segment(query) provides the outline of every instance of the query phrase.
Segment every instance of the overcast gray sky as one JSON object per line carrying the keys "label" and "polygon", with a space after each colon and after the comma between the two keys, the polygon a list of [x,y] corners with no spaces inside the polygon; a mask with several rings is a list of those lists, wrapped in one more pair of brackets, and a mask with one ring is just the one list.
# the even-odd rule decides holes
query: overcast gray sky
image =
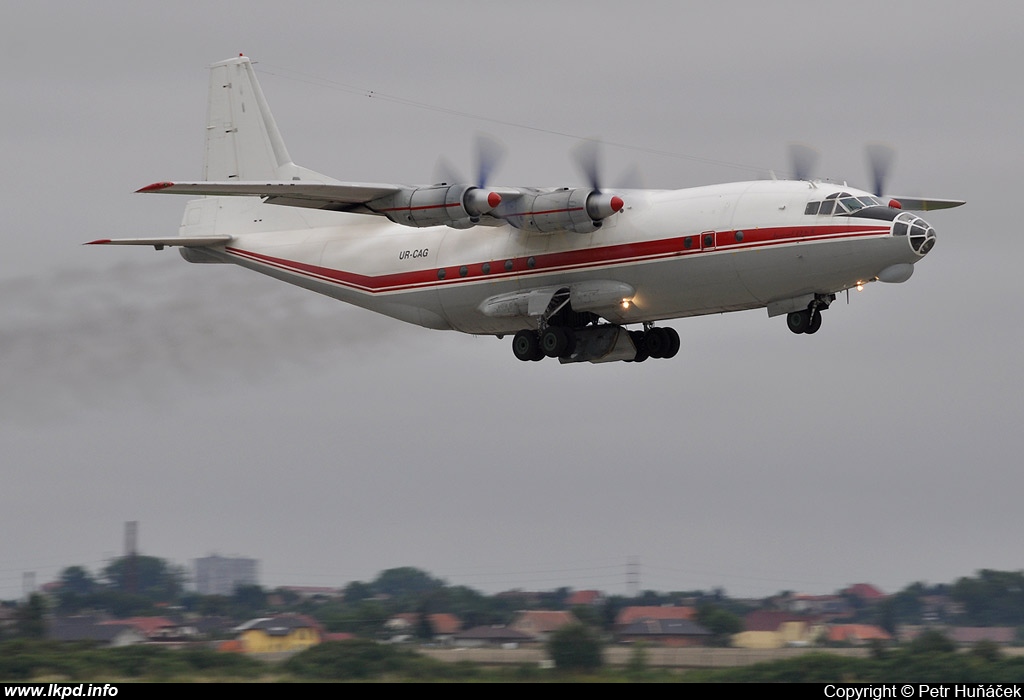
{"label": "overcast gray sky", "polygon": [[[139,520],[141,551],[183,563],[214,552],[259,558],[263,584],[343,585],[394,566],[419,566],[449,581],[489,590],[569,586],[625,593],[629,558],[639,561],[640,587],[669,590],[722,586],[733,595],[764,595],[784,589],[823,593],[864,580],[893,592],[914,581],[947,582],[981,568],[1021,570],[1024,314],[1016,300],[1023,249],[1019,223],[1024,8],[1005,2],[806,3],[542,2],[206,3],[48,2],[12,4],[0,26],[4,244],[0,264],[0,599],[18,597],[27,570],[42,584],[73,563],[97,570],[121,551],[124,521]],[[510,151],[494,180],[509,185],[581,184],[568,154],[578,134],[610,141],[603,155],[610,179],[636,165],[651,188],[685,187],[787,172],[786,144],[800,140],[820,149],[819,174],[867,186],[862,146],[878,139],[898,148],[892,192],[968,199],[967,207],[928,215],[939,242],[905,285],[876,284],[833,306],[816,336],[795,336],[762,310],[674,322],[683,346],[675,360],[599,366],[519,363],[505,341],[409,327],[233,267],[186,265],[173,250],[81,248],[92,238],[176,234],[184,199],[131,194],[151,181],[200,177],[208,64],[243,52],[251,56],[292,156],[300,164],[345,180],[426,182],[442,154],[468,171],[476,131],[497,135]]]}

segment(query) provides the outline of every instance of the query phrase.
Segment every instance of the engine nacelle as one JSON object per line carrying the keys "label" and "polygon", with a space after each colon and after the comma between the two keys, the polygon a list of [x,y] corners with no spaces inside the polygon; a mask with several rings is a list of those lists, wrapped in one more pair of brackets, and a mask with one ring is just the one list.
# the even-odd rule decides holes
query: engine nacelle
{"label": "engine nacelle", "polygon": [[562,231],[571,231],[579,233],[589,233],[600,227],[602,220],[621,210],[625,203],[616,195],[604,194],[592,190],[566,188],[549,192],[525,193],[497,212],[513,226],[525,230],[543,233]]}
{"label": "engine nacelle", "polygon": [[477,224],[481,216],[489,212],[501,203],[501,197],[496,193],[468,185],[440,185],[430,187],[408,188],[397,193],[368,203],[367,207],[398,224],[414,227],[423,227],[446,225],[463,228]]}

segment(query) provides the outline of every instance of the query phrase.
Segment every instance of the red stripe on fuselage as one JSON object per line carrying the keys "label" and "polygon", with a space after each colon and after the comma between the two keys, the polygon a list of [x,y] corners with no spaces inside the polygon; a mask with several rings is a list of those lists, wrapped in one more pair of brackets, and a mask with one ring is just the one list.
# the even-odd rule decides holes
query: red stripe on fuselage
{"label": "red stripe on fuselage", "polygon": [[[889,226],[865,229],[857,226],[813,226],[751,229],[723,232],[695,234],[664,239],[642,241],[599,247],[578,249],[417,270],[371,276],[270,256],[229,246],[225,250],[230,254],[283,270],[371,293],[393,292],[494,279],[579,270],[601,266],[611,266],[691,255],[712,254],[728,251],[770,247],[776,245],[843,239],[888,236]],[[704,235],[715,235],[715,246],[701,246]],[[459,274],[460,267],[468,268],[465,277]],[[446,272],[444,278],[437,275],[442,269]],[[742,232],[742,240],[736,241],[738,232]],[[492,272],[484,272],[485,265]],[[511,268],[505,269],[510,260]]]}

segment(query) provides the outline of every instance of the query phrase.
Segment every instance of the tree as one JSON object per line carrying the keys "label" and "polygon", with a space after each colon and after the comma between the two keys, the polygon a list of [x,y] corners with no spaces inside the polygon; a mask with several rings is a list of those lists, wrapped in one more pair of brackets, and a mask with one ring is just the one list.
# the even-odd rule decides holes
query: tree
{"label": "tree", "polygon": [[712,643],[716,646],[729,646],[732,635],[742,632],[743,626],[742,620],[736,615],[718,606],[711,604],[700,605],[697,614],[697,622],[712,632]]}
{"label": "tree", "polygon": [[236,588],[232,597],[232,601],[235,606],[236,612],[240,617],[255,617],[263,613],[267,607],[267,594],[259,585],[241,585]]}
{"label": "tree", "polygon": [[444,587],[444,582],[431,576],[426,572],[413,567],[400,567],[383,571],[371,585],[374,591],[396,598],[407,596],[416,596],[436,590]]}
{"label": "tree", "polygon": [[182,593],[186,576],[182,568],[171,564],[161,558],[139,555],[129,557],[122,557],[114,560],[102,571],[102,577],[110,588],[121,593],[136,594],[152,602],[174,602]]}
{"label": "tree", "polygon": [[602,652],[602,643],[598,635],[593,629],[581,624],[571,624],[563,627],[552,634],[547,645],[547,651],[556,668],[561,670],[580,671],[592,671],[601,667],[603,663]]}
{"label": "tree", "polygon": [[61,593],[67,592],[80,596],[87,596],[93,594],[96,590],[98,584],[88,571],[84,567],[75,565],[64,569],[60,576],[60,589]]}
{"label": "tree", "polygon": [[343,598],[346,603],[357,603],[370,598],[374,597],[374,591],[371,585],[358,581],[353,581],[346,585],[343,594]]}
{"label": "tree", "polygon": [[42,639],[45,635],[45,623],[46,605],[43,596],[37,593],[32,593],[26,603],[19,607],[16,614],[16,624],[17,636],[35,639]]}
{"label": "tree", "polygon": [[951,653],[956,651],[956,646],[954,642],[937,630],[927,630],[921,634],[908,645],[908,651],[913,654]]}
{"label": "tree", "polygon": [[94,598],[99,589],[99,585],[86,569],[80,566],[72,566],[64,569],[59,577],[60,585],[57,594],[57,606],[59,613],[68,614],[76,613],[83,609],[94,605]]}

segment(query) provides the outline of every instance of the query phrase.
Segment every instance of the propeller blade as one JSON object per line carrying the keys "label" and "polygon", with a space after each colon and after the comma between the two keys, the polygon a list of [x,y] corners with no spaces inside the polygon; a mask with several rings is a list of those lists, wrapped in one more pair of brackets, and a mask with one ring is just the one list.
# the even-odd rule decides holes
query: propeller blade
{"label": "propeller blade", "polygon": [[626,171],[618,177],[613,186],[617,189],[645,189],[645,184],[644,179],[639,167],[634,164]]}
{"label": "propeller blade", "polygon": [[813,173],[819,157],[818,151],[812,147],[804,144],[795,143],[789,145],[789,152],[792,172],[796,180],[809,180],[813,179]]}
{"label": "propeller blade", "polygon": [[600,142],[595,139],[586,139],[577,144],[571,151],[578,167],[586,179],[590,187],[597,193],[601,193],[600,180],[600,167],[599,162]]}
{"label": "propeller blade", "polygon": [[872,179],[872,192],[877,196],[882,196],[885,190],[885,182],[895,160],[896,151],[891,147],[881,143],[869,143],[865,148],[868,164]]}
{"label": "propeller blade", "polygon": [[485,188],[491,176],[503,159],[506,152],[505,147],[495,138],[486,134],[481,133],[477,135],[475,147],[477,166],[477,177],[476,184],[481,189]]}
{"label": "propeller blade", "polygon": [[445,183],[450,185],[452,184],[466,182],[460,171],[449,159],[444,156],[439,156],[435,165],[434,172],[434,184],[438,184]]}

